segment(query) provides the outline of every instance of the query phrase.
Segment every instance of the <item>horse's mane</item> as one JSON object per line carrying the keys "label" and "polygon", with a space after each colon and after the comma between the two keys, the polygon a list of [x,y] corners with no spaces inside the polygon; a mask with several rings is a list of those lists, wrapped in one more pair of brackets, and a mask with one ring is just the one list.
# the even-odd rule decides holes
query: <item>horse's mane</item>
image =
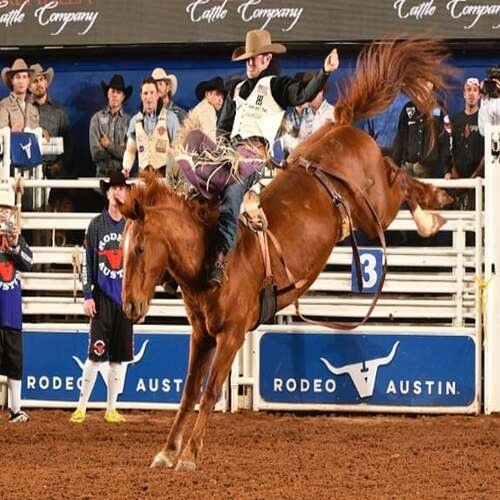
{"label": "horse's mane", "polygon": [[[341,125],[349,125],[357,120],[369,117],[381,112],[389,106],[399,92],[404,92],[420,111],[430,119],[432,115],[432,111],[437,105],[435,94],[447,90],[446,78],[456,74],[456,70],[446,63],[448,55],[440,41],[413,38],[405,41],[385,40],[367,45],[359,55],[353,79],[342,85],[339,91],[339,98],[335,106],[335,123]],[[427,82],[433,83],[434,92],[429,92]]]}
{"label": "horse's mane", "polygon": [[201,203],[195,200],[189,199],[175,191],[163,180],[165,179],[152,172],[145,172],[140,174],[140,182],[133,185],[124,203],[120,209],[123,215],[128,218],[133,219],[137,218],[138,211],[142,211],[153,208],[159,209],[164,208],[173,208],[180,211],[188,213],[201,222],[208,224],[215,218],[216,206],[212,204],[205,203]]}

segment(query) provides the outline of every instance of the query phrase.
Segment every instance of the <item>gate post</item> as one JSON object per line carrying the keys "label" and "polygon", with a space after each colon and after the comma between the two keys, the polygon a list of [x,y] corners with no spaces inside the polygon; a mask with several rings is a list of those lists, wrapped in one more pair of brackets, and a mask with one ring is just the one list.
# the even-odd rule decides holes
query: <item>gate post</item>
{"label": "gate post", "polygon": [[485,260],[486,300],[484,328],[484,405],[485,413],[500,412],[500,230],[497,222],[500,215],[500,126],[486,125],[485,130]]}

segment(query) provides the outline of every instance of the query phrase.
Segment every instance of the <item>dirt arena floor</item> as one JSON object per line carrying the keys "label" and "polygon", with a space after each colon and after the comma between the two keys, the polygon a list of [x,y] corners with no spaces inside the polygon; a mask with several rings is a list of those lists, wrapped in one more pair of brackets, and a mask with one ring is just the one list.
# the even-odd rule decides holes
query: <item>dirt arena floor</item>
{"label": "dirt arena floor", "polygon": [[436,498],[500,498],[500,417],[428,416],[421,417],[269,414],[265,413],[215,414],[210,422],[199,469],[194,472],[177,472],[165,469],[148,469],[150,462],[161,446],[174,414],[170,412],[126,412],[127,424],[113,426],[102,421],[103,412],[91,411],[84,425],[69,424],[69,411],[33,410],[29,424],[8,424],[6,411],[0,413],[0,498],[5,499],[125,499],[152,498],[185,499],[308,499],[389,498],[393,499]]}

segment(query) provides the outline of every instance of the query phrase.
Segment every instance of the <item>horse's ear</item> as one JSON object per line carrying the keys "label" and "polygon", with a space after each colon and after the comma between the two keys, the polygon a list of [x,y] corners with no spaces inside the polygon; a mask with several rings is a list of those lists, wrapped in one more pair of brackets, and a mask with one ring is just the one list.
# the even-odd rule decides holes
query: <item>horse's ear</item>
{"label": "horse's ear", "polygon": [[122,203],[117,200],[118,207],[123,216],[129,219],[135,220],[139,219],[140,220],[144,220],[145,214],[144,208],[140,202],[135,198],[129,199],[124,203]]}

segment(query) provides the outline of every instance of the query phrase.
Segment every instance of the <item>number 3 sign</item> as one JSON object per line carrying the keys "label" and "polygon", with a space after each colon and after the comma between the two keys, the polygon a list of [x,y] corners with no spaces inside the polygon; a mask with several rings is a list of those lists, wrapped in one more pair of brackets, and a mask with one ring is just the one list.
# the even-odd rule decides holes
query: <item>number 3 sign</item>
{"label": "number 3 sign", "polygon": [[[359,248],[360,259],[363,289],[360,291],[363,293],[374,293],[377,289],[382,275],[383,259],[383,251],[379,248]],[[353,293],[360,293],[358,286],[354,261],[351,265],[351,288]]]}

